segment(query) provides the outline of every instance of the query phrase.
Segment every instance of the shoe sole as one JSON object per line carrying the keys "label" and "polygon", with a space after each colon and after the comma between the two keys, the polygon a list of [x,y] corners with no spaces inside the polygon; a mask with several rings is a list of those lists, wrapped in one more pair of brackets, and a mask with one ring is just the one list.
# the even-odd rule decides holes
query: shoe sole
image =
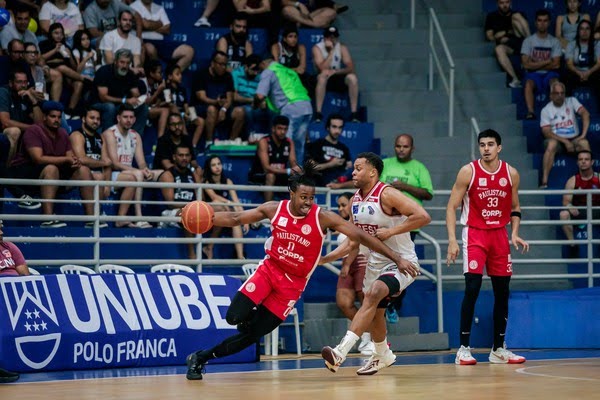
{"label": "shoe sole", "polygon": [[339,369],[339,365],[337,365],[335,358],[335,354],[333,353],[333,349],[329,347],[324,347],[321,352],[321,356],[325,361],[325,365],[330,371],[335,373]]}
{"label": "shoe sole", "polygon": [[41,208],[41,204],[37,204],[39,205],[30,206],[22,205],[18,205],[18,208],[30,210],[33,210]]}
{"label": "shoe sole", "polygon": [[191,374],[189,373],[189,369],[193,366],[194,362],[193,360],[194,356],[194,352],[186,358],[186,363],[188,370],[186,374],[186,378],[189,380],[202,380],[203,378],[202,374]]}
{"label": "shoe sole", "polygon": [[396,360],[396,356],[394,354],[394,358],[393,361],[389,364],[382,368],[371,371],[365,372],[360,372],[360,370],[356,371],[357,375],[364,376],[370,376],[375,374],[381,370],[381,369],[389,367],[394,364]]}
{"label": "shoe sole", "polygon": [[477,363],[477,361],[476,360],[470,361],[466,361],[462,360],[456,361],[455,359],[455,364],[458,365],[476,365]]}
{"label": "shoe sole", "polygon": [[521,364],[525,362],[526,360],[527,359],[519,360],[503,360],[496,358],[492,359],[490,356],[489,361],[490,363],[495,364]]}

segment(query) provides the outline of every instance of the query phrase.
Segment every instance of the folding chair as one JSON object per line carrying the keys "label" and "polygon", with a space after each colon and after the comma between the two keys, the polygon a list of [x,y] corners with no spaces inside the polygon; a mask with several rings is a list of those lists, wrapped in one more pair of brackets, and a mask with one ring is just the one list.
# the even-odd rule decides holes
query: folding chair
{"label": "folding chair", "polygon": [[153,273],[172,273],[183,272],[194,273],[196,272],[192,267],[178,264],[167,263],[163,264],[156,265],[151,267],[150,272]]}
{"label": "folding chair", "polygon": [[128,267],[120,265],[110,264],[105,264],[97,267],[97,272],[103,274],[109,273],[116,274],[135,274],[135,271]]}
{"label": "folding chair", "polygon": [[66,265],[62,265],[60,268],[60,272],[63,274],[79,274],[77,275],[84,274],[96,274],[96,271],[91,268],[79,265],[68,264]]}
{"label": "folding chair", "polygon": [[31,275],[40,275],[40,273],[36,270],[34,268],[28,267],[30,274]]}
{"label": "folding chair", "polygon": [[[269,355],[278,356],[279,332],[279,326],[270,333],[265,336],[265,354]],[[288,315],[293,316],[297,351],[297,355],[301,355],[301,343],[300,334],[299,317],[296,308],[293,308]],[[241,267],[247,280],[258,268],[258,264],[245,264]]]}

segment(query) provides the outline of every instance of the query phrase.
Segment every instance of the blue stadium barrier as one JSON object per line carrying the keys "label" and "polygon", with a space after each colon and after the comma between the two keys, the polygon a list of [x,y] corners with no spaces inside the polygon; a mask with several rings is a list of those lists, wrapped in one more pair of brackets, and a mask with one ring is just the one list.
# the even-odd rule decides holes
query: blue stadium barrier
{"label": "blue stadium barrier", "polygon": [[[592,117],[600,117],[599,102],[592,90],[586,87],[579,87],[574,90],[573,96],[577,98],[580,102],[590,113]],[[517,105],[517,119],[524,119],[527,113],[524,95],[522,88],[511,89],[511,101]],[[548,104],[550,100],[548,93],[540,93],[536,93],[534,106],[536,114],[539,117],[542,108]]]}
{"label": "blue stadium barrier", "polygon": [[[373,151],[377,150],[373,147],[374,129],[374,125],[371,123],[346,123],[339,140],[349,147],[350,153],[353,158],[359,153],[365,151]],[[309,126],[309,140],[313,141],[326,136],[326,130],[323,123],[311,123]]]}

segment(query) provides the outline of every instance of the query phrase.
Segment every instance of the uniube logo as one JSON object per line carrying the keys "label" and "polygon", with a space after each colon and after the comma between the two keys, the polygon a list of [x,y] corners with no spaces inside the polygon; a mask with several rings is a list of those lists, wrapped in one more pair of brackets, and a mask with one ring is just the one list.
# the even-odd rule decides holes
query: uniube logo
{"label": "uniube logo", "polygon": [[[22,362],[33,369],[42,369],[50,363],[58,351],[61,340],[61,329],[57,315],[61,316],[60,321],[64,324],[68,321],[74,330],[84,334],[98,332],[115,335],[115,320],[122,331],[124,325],[129,331],[190,329],[199,330],[208,328],[212,321],[217,329],[235,329],[226,322],[218,308],[230,306],[230,297],[213,294],[212,286],[226,286],[224,276],[153,275],[152,279],[158,280],[150,286],[147,276],[142,274],[110,276],[117,284],[109,285],[101,275],[93,276],[79,275],[77,280],[63,275],[56,276],[60,293],[53,293],[55,306],[44,277],[36,276],[28,277],[4,278],[0,280],[0,287],[15,337],[16,350]],[[84,349],[84,344],[77,343],[74,352]],[[130,352],[131,343],[123,342],[123,348]],[[157,343],[159,347],[170,348],[172,344]],[[200,300],[199,286],[207,302]]]}

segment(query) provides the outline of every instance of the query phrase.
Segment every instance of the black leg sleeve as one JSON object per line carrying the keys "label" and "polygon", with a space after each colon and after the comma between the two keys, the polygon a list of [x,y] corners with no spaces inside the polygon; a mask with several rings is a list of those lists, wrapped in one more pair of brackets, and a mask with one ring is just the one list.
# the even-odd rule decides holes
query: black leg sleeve
{"label": "black leg sleeve", "polygon": [[464,296],[461,308],[460,331],[460,344],[463,346],[468,347],[470,342],[470,335],[475,306],[480,290],[482,282],[482,275],[469,273],[465,273],[465,289]]}
{"label": "black leg sleeve", "polygon": [[494,297],[493,319],[494,323],[493,330],[494,328],[494,350],[500,347],[502,347],[505,341],[505,335],[508,317],[509,284],[511,276],[491,276],[490,278],[492,282]]}

